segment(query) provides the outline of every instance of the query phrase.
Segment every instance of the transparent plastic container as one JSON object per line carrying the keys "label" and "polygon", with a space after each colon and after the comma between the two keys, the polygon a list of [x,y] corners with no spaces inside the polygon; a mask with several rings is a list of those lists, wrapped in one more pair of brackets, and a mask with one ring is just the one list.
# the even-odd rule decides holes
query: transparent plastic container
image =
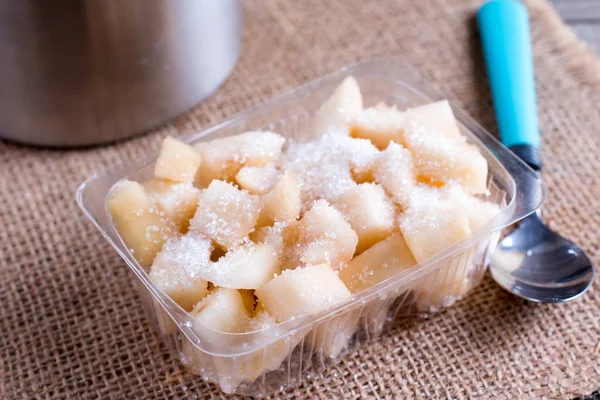
{"label": "transparent plastic container", "polygon": [[[423,262],[354,296],[350,302],[319,314],[305,316],[262,331],[246,333],[221,333],[193,323],[189,315],[150,281],[147,271],[138,264],[121,239],[106,208],[106,197],[116,183],[124,178],[142,181],[150,177],[157,154],[151,154],[144,161],[133,162],[93,176],[84,182],[77,191],[77,201],[87,216],[122,257],[136,276],[140,295],[158,332],[180,360],[202,379],[214,382],[225,392],[262,396],[298,383],[304,377],[317,374],[362,344],[381,334],[397,316],[430,312],[450,305],[481,281],[499,238],[501,229],[523,218],[538,209],[545,199],[546,189],[540,177],[468,116],[453,106],[460,127],[469,142],[479,147],[489,165],[488,187],[491,194],[487,199],[501,206],[501,212],[470,235]],[[299,140],[308,139],[310,117],[346,76],[353,75],[359,83],[366,107],[382,101],[402,109],[420,105],[442,98],[426,86],[415,71],[394,60],[375,59],[348,66],[288,93],[278,96],[258,107],[240,113],[184,140],[193,143],[259,129],[272,130],[284,136]]]}

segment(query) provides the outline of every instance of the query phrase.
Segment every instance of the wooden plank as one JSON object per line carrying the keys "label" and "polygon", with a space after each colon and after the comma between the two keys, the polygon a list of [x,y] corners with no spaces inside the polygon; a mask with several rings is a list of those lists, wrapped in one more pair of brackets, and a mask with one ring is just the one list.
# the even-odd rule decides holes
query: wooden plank
{"label": "wooden plank", "polygon": [[578,22],[598,20],[600,28],[600,0],[552,0],[552,2],[563,19],[567,22]]}

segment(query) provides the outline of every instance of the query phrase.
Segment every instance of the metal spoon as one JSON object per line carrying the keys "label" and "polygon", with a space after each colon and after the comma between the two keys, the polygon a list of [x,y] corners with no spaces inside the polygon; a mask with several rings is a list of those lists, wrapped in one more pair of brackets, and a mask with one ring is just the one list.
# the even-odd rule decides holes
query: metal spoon
{"label": "metal spoon", "polygon": [[[499,130],[502,142],[533,169],[539,172],[541,168],[539,153],[539,132],[528,16],[525,6],[515,0],[491,0],[478,11],[478,21]],[[594,279],[594,269],[588,257],[572,242],[562,237],[545,226],[538,211],[522,220],[516,228],[501,241],[491,260],[490,271],[497,283],[505,289],[525,299],[538,302],[558,302],[567,301],[579,296],[589,289]]]}

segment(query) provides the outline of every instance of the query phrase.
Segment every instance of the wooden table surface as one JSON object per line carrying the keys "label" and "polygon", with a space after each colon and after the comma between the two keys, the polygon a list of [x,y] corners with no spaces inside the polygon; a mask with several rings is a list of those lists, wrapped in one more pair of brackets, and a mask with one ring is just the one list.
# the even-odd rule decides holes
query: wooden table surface
{"label": "wooden table surface", "polygon": [[579,36],[582,39],[593,49],[600,55],[600,0],[551,0],[565,22],[570,25]]}

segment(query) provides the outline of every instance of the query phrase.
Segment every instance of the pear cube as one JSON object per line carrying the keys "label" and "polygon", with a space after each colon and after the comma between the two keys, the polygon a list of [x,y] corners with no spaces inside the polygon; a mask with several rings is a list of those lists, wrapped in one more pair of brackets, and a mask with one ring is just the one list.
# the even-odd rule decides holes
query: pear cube
{"label": "pear cube", "polygon": [[432,202],[434,203],[423,204],[422,207],[409,208],[401,217],[400,227],[405,240],[412,254],[417,262],[425,261],[439,252],[444,249],[468,236],[471,232],[468,216],[462,207],[454,204],[441,202]]}
{"label": "pear cube", "polygon": [[285,139],[276,133],[268,132],[253,131],[206,142],[197,143],[194,147],[202,155],[202,161],[197,172],[195,182],[198,187],[205,188],[214,180],[233,181],[236,175],[244,166],[255,167],[263,167],[279,158]]}
{"label": "pear cube", "polygon": [[143,268],[151,265],[154,258],[168,238],[178,234],[175,226],[164,213],[160,211],[141,185],[136,182],[125,180],[118,183],[111,191],[107,199],[107,208],[111,215],[118,231],[126,246],[131,250],[134,257]]}
{"label": "pear cube", "polygon": [[243,360],[238,359],[236,364],[240,365],[244,380],[253,380],[265,371],[277,370],[287,356],[302,339],[306,333],[306,330],[286,335],[282,338],[275,341],[272,340],[281,335],[283,330],[276,328],[277,323],[276,319],[265,310],[261,310],[255,314],[249,322],[247,329],[248,332],[260,332],[256,339],[258,343],[264,343],[273,342],[254,353],[241,362]]}
{"label": "pear cube", "polygon": [[410,152],[398,144],[391,142],[385,150],[381,152],[375,162],[374,171],[375,178],[382,186],[395,203],[403,207],[408,205],[410,194],[416,182],[413,166],[413,158]]}
{"label": "pear cube", "polygon": [[468,217],[471,230],[476,230],[497,215],[500,211],[499,206],[493,203],[482,200],[468,193],[461,186],[453,186],[445,193],[447,201],[462,206]]}
{"label": "pear cube", "polygon": [[261,197],[262,203],[262,207],[258,222],[258,226],[267,226],[271,225],[275,222],[288,222],[298,219],[302,205],[300,187],[298,180],[293,173],[287,172],[272,189]]}
{"label": "pear cube", "polygon": [[[285,241],[291,244],[300,262],[304,264],[314,265],[324,263],[338,270],[351,260],[355,252],[358,241],[358,236],[340,212],[324,200],[319,200],[303,216],[298,222],[290,226],[286,233]],[[288,267],[295,267],[288,264]]]}
{"label": "pear cube", "polygon": [[346,267],[340,271],[339,277],[346,285],[352,293],[358,293],[376,284],[394,276],[416,265],[416,261],[413,256],[400,232],[396,232],[386,239],[376,244],[361,254],[350,261]]}
{"label": "pear cube", "polygon": [[176,182],[185,183],[192,183],[201,161],[201,155],[192,147],[170,136],[163,140],[161,150],[155,165],[155,177]]}
{"label": "pear cube", "polygon": [[246,166],[240,169],[235,178],[236,181],[241,188],[247,190],[253,194],[262,194],[267,192],[274,186],[277,181],[277,177],[279,173],[275,167],[275,163],[270,163],[263,167],[256,167]]}
{"label": "pear cube", "polygon": [[465,143],[450,142],[444,139],[431,139],[417,141],[407,140],[410,149],[414,156],[416,172],[420,181],[436,186],[442,186],[448,184],[457,183],[465,187],[472,193],[487,193],[487,186],[488,166],[487,162],[476,147]]}
{"label": "pear cube", "polygon": [[405,115],[394,107],[390,107],[382,102],[375,107],[363,109],[357,115],[352,122],[350,130],[350,136],[357,138],[369,139],[379,150],[385,150],[391,141],[400,144],[404,144],[404,131],[403,124]]}
{"label": "pear cube", "polygon": [[416,115],[409,111],[405,128],[405,140],[407,148],[412,152],[416,174],[421,181],[438,186],[453,183],[461,184],[472,193],[487,193],[487,187],[488,165],[486,160],[481,154],[478,148],[467,143],[465,137],[461,135],[454,121],[455,129],[445,128],[444,132],[435,130],[431,125],[433,121],[423,119],[421,115]]}
{"label": "pear cube", "polygon": [[189,225],[189,221],[195,214],[198,204],[200,196],[200,190],[196,188],[190,183],[176,183],[160,179],[150,179],[142,184],[148,194],[155,202],[159,209],[163,211],[167,217],[175,223],[181,233],[185,233]]}
{"label": "pear cube", "polygon": [[[276,327],[277,321],[264,310],[255,314],[249,321],[246,328],[246,332],[254,332],[252,342],[248,345],[252,347],[269,343],[256,350],[240,356],[230,357],[214,357],[213,359],[220,385],[226,392],[231,393],[241,382],[252,382],[264,372],[278,369],[289,354],[305,335],[306,331],[297,332],[287,335],[283,330]],[[278,336],[284,336],[278,340]]]}
{"label": "pear cube", "polygon": [[243,242],[254,228],[260,211],[260,201],[258,197],[250,194],[246,191],[238,189],[230,183],[216,180],[212,182],[208,188],[203,190],[201,196],[198,208],[193,218],[190,222],[190,230],[201,233],[215,241],[217,245],[225,249],[236,247]]}
{"label": "pear cube", "polygon": [[457,121],[450,105],[447,100],[443,100],[417,107],[407,110],[405,117],[408,116],[419,123],[428,134],[440,138],[445,138],[453,140],[465,140],[460,131]]}
{"label": "pear cube", "polygon": [[347,301],[351,298],[351,293],[332,268],[325,264],[320,264],[284,271],[278,276],[263,285],[254,292],[266,310],[280,322],[285,321],[305,315],[324,311]]}
{"label": "pear cube", "polygon": [[394,209],[393,204],[387,196],[381,186],[369,183],[359,184],[356,188],[349,190],[339,197],[335,204],[338,208],[347,218],[352,228],[356,233],[358,237],[358,243],[355,251],[359,254],[385,238],[391,233],[394,223]]}
{"label": "pear cube", "polygon": [[471,281],[469,272],[472,271],[477,253],[477,247],[475,246],[470,249],[456,256],[450,261],[445,261],[441,267],[416,283],[412,288],[416,295],[416,304],[418,309],[424,311],[435,311],[444,306],[449,306],[462,296],[469,290]]}
{"label": "pear cube", "polygon": [[274,275],[280,272],[279,254],[274,247],[268,244],[260,244],[248,243],[230,250],[217,261],[206,266],[197,273],[204,279],[211,282],[216,286],[238,289],[255,289],[272,279]]}
{"label": "pear cube", "polygon": [[313,125],[313,131],[316,133],[324,133],[332,128],[347,127],[355,117],[362,109],[362,96],[357,82],[354,77],[350,76],[343,80],[333,93],[321,106],[314,116]]}
{"label": "pear cube", "polygon": [[343,351],[348,348],[348,344],[358,327],[358,322],[361,315],[353,310],[341,315],[321,322],[315,329],[314,335],[307,335],[307,343],[312,344],[314,350],[320,351],[326,358],[334,359],[338,358]]}
{"label": "pear cube", "polygon": [[157,254],[150,271],[150,278],[158,288],[162,290],[185,310],[189,311],[208,293],[208,282],[198,273],[210,264],[210,254],[212,250],[212,243],[204,237],[195,233],[190,233],[182,237],[169,239],[165,244],[162,250]]}
{"label": "pear cube", "polygon": [[218,287],[212,291],[202,300],[195,305],[190,313],[194,325],[199,327],[199,329],[208,328],[220,332],[228,332],[235,333],[244,331],[250,319],[250,316],[247,310],[239,290]]}

